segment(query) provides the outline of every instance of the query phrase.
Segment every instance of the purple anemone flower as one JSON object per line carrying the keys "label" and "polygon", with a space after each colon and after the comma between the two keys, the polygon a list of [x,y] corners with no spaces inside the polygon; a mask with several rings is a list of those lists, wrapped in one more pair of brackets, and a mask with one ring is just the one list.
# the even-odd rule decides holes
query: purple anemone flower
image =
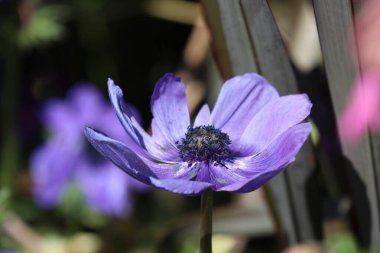
{"label": "purple anemone flower", "polygon": [[295,160],[296,155],[311,131],[311,123],[301,123],[309,114],[312,106],[306,94],[291,95],[280,97],[276,90],[262,77],[256,74],[246,74],[232,78],[223,85],[215,106],[211,113],[208,105],[203,105],[191,125],[184,85],[181,79],[172,74],[166,74],[156,85],[151,99],[152,121],[152,136],[148,135],[140,126],[129,109],[124,104],[122,91],[112,80],[108,80],[109,95],[120,121],[130,138],[126,143],[108,137],[90,128],[86,128],[85,133],[88,139],[97,150],[132,177],[146,184],[169,191],[186,195],[198,195],[210,187],[215,191],[226,191],[242,193],[253,191],[261,186]]}
{"label": "purple anemone flower", "polygon": [[[50,208],[56,206],[60,201],[66,189],[71,183],[75,183],[80,190],[88,206],[94,210],[108,215],[117,216],[128,214],[131,210],[131,191],[142,189],[146,186],[127,176],[106,159],[99,157],[83,136],[83,128],[88,125],[101,129],[116,138],[127,141],[129,138],[119,123],[111,105],[104,102],[102,95],[96,88],[88,84],[82,84],[76,86],[70,91],[65,100],[52,100],[45,104],[42,119],[44,125],[51,134],[50,138],[31,155],[31,174],[33,179],[35,199],[41,207]],[[141,121],[137,111],[128,105],[129,109],[137,120]]]}

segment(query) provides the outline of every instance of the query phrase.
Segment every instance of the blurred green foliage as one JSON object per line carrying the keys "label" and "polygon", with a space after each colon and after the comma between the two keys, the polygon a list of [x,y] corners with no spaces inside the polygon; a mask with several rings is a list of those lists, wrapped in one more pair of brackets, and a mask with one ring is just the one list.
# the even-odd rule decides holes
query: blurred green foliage
{"label": "blurred green foliage", "polygon": [[66,189],[59,206],[57,210],[61,213],[66,217],[70,217],[69,220],[69,224],[73,225],[76,231],[80,226],[88,227],[93,229],[102,227],[106,225],[108,221],[107,217],[103,215],[88,208],[85,203],[82,195],[78,187],[73,183]]}
{"label": "blurred green foliage", "polygon": [[10,202],[9,204],[11,194],[9,189],[7,188],[0,188],[0,225],[4,219],[5,219],[9,212],[10,204]]}
{"label": "blurred green foliage", "polygon": [[40,47],[52,42],[56,42],[61,40],[67,31],[64,23],[68,18],[70,14],[70,11],[68,7],[63,5],[48,5],[37,8],[30,18],[27,24],[21,28],[19,33],[18,40],[19,46],[23,49],[27,49],[33,47]]}
{"label": "blurred green foliage", "polygon": [[357,242],[357,241],[354,236],[351,232],[347,231],[348,232],[341,232],[332,234],[328,236],[325,240],[326,248],[330,251],[328,252],[339,253],[380,253],[380,249],[367,249],[361,248]]}

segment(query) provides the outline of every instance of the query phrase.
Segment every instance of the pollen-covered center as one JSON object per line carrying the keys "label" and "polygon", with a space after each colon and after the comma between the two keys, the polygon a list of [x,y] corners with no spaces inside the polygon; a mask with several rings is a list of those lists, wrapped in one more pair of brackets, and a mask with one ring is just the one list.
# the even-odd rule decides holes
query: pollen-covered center
{"label": "pollen-covered center", "polygon": [[215,128],[214,126],[209,125],[207,126],[189,127],[187,132],[185,136],[177,146],[179,150],[179,154],[182,160],[190,163],[198,161],[213,161],[223,165],[223,161],[230,159],[231,153],[228,146],[231,142],[228,135]]}

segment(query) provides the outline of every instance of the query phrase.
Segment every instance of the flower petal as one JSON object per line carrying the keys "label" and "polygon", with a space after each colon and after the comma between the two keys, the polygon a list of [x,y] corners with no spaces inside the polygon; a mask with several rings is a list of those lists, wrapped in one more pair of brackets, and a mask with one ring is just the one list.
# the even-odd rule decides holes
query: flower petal
{"label": "flower petal", "polygon": [[57,135],[66,136],[66,138],[74,139],[78,139],[78,136],[82,136],[83,128],[80,128],[81,124],[77,117],[73,117],[73,113],[77,113],[71,109],[71,107],[64,102],[56,99],[52,99],[44,104],[42,111],[42,121],[44,125],[52,134]]}
{"label": "flower petal", "polygon": [[255,177],[245,181],[241,181],[218,189],[217,191],[225,191],[241,193],[245,193],[253,191],[257,189],[263,185],[280,172],[283,171],[279,169],[279,170],[275,171],[271,171],[264,173],[257,177]]}
{"label": "flower petal", "polygon": [[[161,160],[165,161],[168,156],[173,157],[175,156],[171,154],[176,152],[165,146],[157,146],[151,137],[144,130],[140,125],[135,118],[132,110],[128,107],[124,101],[122,92],[120,88],[114,84],[113,80],[108,79],[108,86],[110,99],[115,109],[117,115],[121,123],[128,134],[134,141],[134,143],[131,142],[128,146],[132,148],[138,155],[146,157],[152,160]],[[171,153],[167,152],[171,151]]]}
{"label": "flower petal", "polygon": [[236,151],[238,151],[238,155],[243,156],[249,156],[261,151],[285,131],[305,119],[310,113],[312,105],[307,95],[303,94],[295,95],[284,96],[265,105],[253,118],[243,133],[238,142],[233,143],[231,148]]}
{"label": "flower petal", "polygon": [[238,160],[238,163],[227,165],[229,172],[247,178],[247,179],[219,188],[218,191],[229,191],[243,193],[253,191],[265,183],[274,176],[281,172],[283,168],[293,161],[296,155],[310,133],[311,129],[311,123],[303,123],[292,127],[286,131],[274,141],[262,152],[250,158],[245,158]]}
{"label": "flower petal", "polygon": [[149,177],[157,177],[150,169],[142,160],[136,153],[123,144],[106,136],[87,127],[85,130],[85,134],[87,138],[95,149],[105,157],[111,161],[117,166],[123,170],[129,175],[137,180],[150,185]]}
{"label": "flower petal", "polygon": [[198,168],[194,167],[188,166],[187,162],[174,162],[168,163],[160,162],[156,162],[146,158],[146,157],[135,154],[134,151],[122,143],[106,136],[90,128],[85,128],[85,135],[97,151],[110,160],[116,165],[132,177],[146,184],[150,184],[148,177],[162,178],[190,178],[194,176],[194,171]]}
{"label": "flower petal", "polygon": [[[76,84],[67,94],[65,102],[66,106],[71,108],[72,112],[77,115],[77,119],[82,121],[82,125],[84,123],[88,124],[93,122],[97,122],[98,113],[102,112],[106,105],[103,99],[102,94],[99,90],[89,83],[85,82],[81,82]],[[83,128],[81,132],[82,135]]]}
{"label": "flower petal", "polygon": [[209,163],[206,161],[202,161],[204,162],[198,162],[197,165],[198,169],[196,175],[196,180],[199,181],[207,182],[211,182],[209,168]]}
{"label": "flower petal", "polygon": [[246,178],[234,172],[234,170],[230,170],[230,168],[224,165],[216,164],[217,163],[213,164],[213,163],[209,165],[210,181],[213,185],[213,189],[216,190],[227,185],[233,184],[237,182],[239,182],[243,180],[244,180],[245,182]]}
{"label": "flower petal", "polygon": [[[124,128],[130,136],[138,145],[135,145],[145,148],[145,144],[144,140],[150,138],[140,126],[134,118],[133,112],[129,108],[125,103],[123,97],[123,93],[121,89],[114,83],[112,79],[108,79],[108,87],[110,99],[113,105],[117,115],[120,121]],[[139,149],[136,147],[136,151]]]}
{"label": "flower petal", "polygon": [[158,188],[168,191],[180,194],[192,196],[196,196],[201,194],[202,193],[208,188],[212,186],[211,184],[206,182],[194,181],[179,179],[161,179],[161,180],[153,178],[150,178],[151,182],[151,184]]}
{"label": "flower petal", "polygon": [[206,104],[204,104],[198,113],[195,119],[194,123],[194,127],[205,125],[209,125],[211,124],[210,115],[210,110],[208,105]]}
{"label": "flower petal", "polygon": [[56,138],[35,150],[31,157],[30,163],[31,165],[31,174],[33,181],[33,189],[36,202],[42,207],[48,208],[56,206],[59,202],[63,194],[65,189],[71,178],[74,172],[75,165],[79,158],[78,152],[72,150],[62,143],[63,140]]}
{"label": "flower petal", "polygon": [[125,215],[129,215],[132,209],[131,194],[129,184],[129,176],[124,173],[110,162],[106,161],[94,164],[89,163],[86,159],[77,167],[76,179],[88,205],[95,210],[110,215],[119,217]]}
{"label": "flower petal", "polygon": [[[187,129],[190,124],[189,112],[187,105],[187,99],[185,91],[185,87],[181,79],[172,74],[167,74],[159,80],[156,85],[151,98],[151,108],[155,123],[154,127],[159,129],[160,134],[161,132],[160,139],[163,136],[175,146],[175,143],[185,136]],[[153,135],[153,139],[157,138],[157,136]]]}
{"label": "flower petal", "polygon": [[151,145],[147,145],[147,147],[150,153],[155,154],[155,156],[160,158],[160,160],[165,161],[173,161],[179,158],[179,153],[178,149],[171,140],[168,139],[158,126],[156,117],[155,119],[154,117],[151,124],[152,132],[152,143]]}
{"label": "flower petal", "polygon": [[236,140],[242,133],[255,114],[266,104],[270,101],[279,97],[277,91],[262,77],[256,74],[246,74],[244,75],[237,76],[227,81],[223,86],[211,115],[211,121],[215,127],[221,129],[228,134],[232,141]]}

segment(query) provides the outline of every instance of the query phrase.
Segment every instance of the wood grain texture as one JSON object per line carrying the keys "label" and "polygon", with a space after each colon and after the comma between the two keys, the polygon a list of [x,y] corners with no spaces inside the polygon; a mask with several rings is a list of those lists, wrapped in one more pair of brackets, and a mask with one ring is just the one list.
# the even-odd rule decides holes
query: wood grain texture
{"label": "wood grain texture", "polygon": [[[261,74],[264,76],[274,85],[281,95],[299,93],[295,76],[290,63],[288,55],[271,11],[266,0],[241,0],[242,7],[250,36]],[[297,156],[296,160],[284,173],[289,191],[292,211],[292,217],[295,225],[291,228],[290,223],[286,225],[289,243],[294,243],[306,240],[319,239],[322,230],[321,224],[316,221],[320,220],[321,214],[313,215],[312,214],[320,204],[315,198],[312,208],[308,199],[309,194],[307,190],[314,180],[313,176],[315,165],[313,154],[313,149],[310,141],[307,141]],[[285,203],[280,204],[285,206]],[[282,217],[287,217],[283,214]],[[282,221],[286,224],[287,221]]]}
{"label": "wood grain texture", "polygon": [[256,65],[254,61],[254,55],[251,49],[249,40],[240,6],[238,1],[222,0],[205,0],[201,2],[204,9],[207,14],[205,16],[213,37],[212,41],[213,45],[213,51],[217,64],[221,70],[221,73],[224,79],[232,76],[249,72],[257,72]]}
{"label": "wood grain texture", "polygon": [[296,83],[296,80],[289,60],[288,55],[271,11],[266,1],[267,0],[242,0],[241,2],[250,38],[252,42],[253,50],[256,56],[260,71],[272,84],[274,84],[281,95],[285,95],[291,93],[299,93]]}
{"label": "wood grain texture", "polygon": [[220,14],[217,0],[201,0],[201,4],[204,17],[212,36],[211,43],[211,48],[214,59],[219,70],[221,75],[224,79],[232,75],[232,70],[231,63],[225,37],[226,35],[224,31],[224,27],[222,26],[221,19],[221,14]]}
{"label": "wood grain texture", "polygon": [[[313,0],[318,30],[324,61],[326,74],[328,79],[330,91],[332,98],[335,114],[340,115],[344,107],[353,81],[358,69],[358,63],[353,61],[348,51],[347,44],[347,31],[352,25],[352,5],[351,1],[347,0],[338,1],[334,0]],[[363,243],[372,246],[380,246],[379,200],[378,196],[375,169],[372,158],[371,141],[368,134],[357,147],[353,148],[343,144],[342,147],[344,155],[350,160],[353,169],[349,171],[351,183],[353,199],[359,233],[359,237]]]}

